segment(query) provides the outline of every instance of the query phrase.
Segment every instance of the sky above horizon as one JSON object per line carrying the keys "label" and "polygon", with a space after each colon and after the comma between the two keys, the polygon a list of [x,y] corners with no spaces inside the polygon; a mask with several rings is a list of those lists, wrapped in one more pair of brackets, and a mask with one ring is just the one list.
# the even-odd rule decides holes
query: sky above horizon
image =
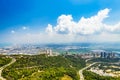
{"label": "sky above horizon", "polygon": [[0,43],[5,43],[3,42],[12,43],[61,43],[82,42],[120,42],[120,15],[119,17],[120,11],[120,6],[119,8],[120,1],[118,0],[108,0],[110,1],[102,0],[59,0],[31,0],[0,0]]}

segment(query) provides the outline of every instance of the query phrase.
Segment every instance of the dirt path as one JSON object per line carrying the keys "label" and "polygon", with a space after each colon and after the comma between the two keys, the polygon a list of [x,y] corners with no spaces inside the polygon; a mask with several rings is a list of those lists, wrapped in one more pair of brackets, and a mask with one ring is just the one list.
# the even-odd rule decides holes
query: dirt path
{"label": "dirt path", "polygon": [[7,79],[3,78],[1,74],[2,74],[3,69],[7,67],[8,66],[9,66],[15,62],[17,60],[11,57],[9,58],[12,58],[12,61],[9,63],[1,67],[0,68],[0,80],[5,80]]}

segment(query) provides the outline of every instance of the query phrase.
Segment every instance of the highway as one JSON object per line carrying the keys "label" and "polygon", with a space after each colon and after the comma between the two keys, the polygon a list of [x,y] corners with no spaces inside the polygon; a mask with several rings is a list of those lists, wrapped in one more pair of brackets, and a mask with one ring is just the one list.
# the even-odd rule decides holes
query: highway
{"label": "highway", "polygon": [[88,68],[97,63],[98,62],[95,62],[87,66],[80,70],[79,69],[80,80],[84,80],[83,71],[84,70]]}

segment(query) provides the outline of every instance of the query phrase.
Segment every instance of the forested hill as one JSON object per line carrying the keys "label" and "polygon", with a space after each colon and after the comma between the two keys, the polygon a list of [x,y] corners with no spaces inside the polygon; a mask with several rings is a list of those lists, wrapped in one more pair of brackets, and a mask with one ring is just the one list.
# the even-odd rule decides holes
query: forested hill
{"label": "forested hill", "polygon": [[39,55],[31,55],[33,56],[27,55],[15,55],[11,57],[14,57],[16,60],[16,62],[10,66],[3,70],[2,76],[6,78],[8,80],[29,80],[27,79],[32,80],[62,80],[68,78],[66,79],[73,80],[71,79],[75,80],[79,80],[78,70],[86,66],[85,60],[73,55],[59,56],[55,56]]}

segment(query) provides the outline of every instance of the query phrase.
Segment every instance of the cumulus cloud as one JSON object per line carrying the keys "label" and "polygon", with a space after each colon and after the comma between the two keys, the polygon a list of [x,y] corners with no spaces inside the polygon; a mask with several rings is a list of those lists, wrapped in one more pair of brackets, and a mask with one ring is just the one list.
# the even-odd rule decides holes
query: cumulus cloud
{"label": "cumulus cloud", "polygon": [[120,22],[114,25],[110,25],[104,24],[104,27],[106,31],[113,33],[120,33]]}
{"label": "cumulus cloud", "polygon": [[57,25],[53,27],[51,27],[53,26],[49,24],[47,28],[46,27],[46,31],[49,32],[47,33],[52,32],[60,34],[76,34],[85,35],[96,34],[104,32],[102,31],[113,32],[117,32],[115,31],[119,32],[120,28],[120,23],[119,23],[115,25],[108,25],[103,22],[108,16],[108,14],[110,10],[111,9],[106,8],[106,9],[101,10],[96,14],[98,15],[95,15],[89,18],[82,17],[78,22],[74,21],[72,15],[62,15],[58,17],[57,21]]}
{"label": "cumulus cloud", "polygon": [[[95,15],[88,18],[82,17],[77,21],[74,21],[72,15],[62,15],[58,17],[56,25],[54,25],[48,24],[48,25],[45,30],[46,31],[41,33],[39,32],[38,32],[26,34],[26,32],[24,33],[22,33],[18,31],[17,32],[16,34],[10,36],[9,39],[10,41],[16,43],[14,42],[23,43],[63,43],[80,42],[120,42],[120,22],[116,23],[118,24],[111,25],[104,23],[104,20],[108,17],[109,17],[108,13],[110,12],[110,9],[106,8],[106,9],[101,10]],[[23,27],[22,31],[25,30],[26,28],[27,27]],[[14,29],[13,31],[12,29],[11,33],[15,33]]]}

